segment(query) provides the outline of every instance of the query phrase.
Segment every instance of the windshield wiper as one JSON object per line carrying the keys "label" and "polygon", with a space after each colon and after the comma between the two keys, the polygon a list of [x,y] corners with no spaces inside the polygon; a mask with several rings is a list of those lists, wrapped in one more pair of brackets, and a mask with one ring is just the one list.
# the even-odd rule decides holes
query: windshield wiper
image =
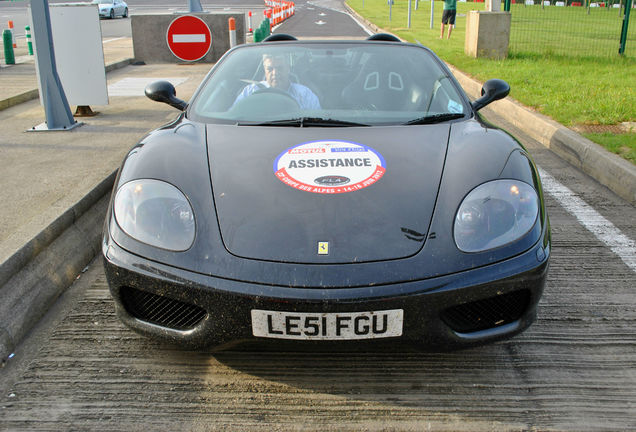
{"label": "windshield wiper", "polygon": [[444,113],[442,114],[438,114],[421,117],[404,123],[406,125],[413,125],[430,124],[443,122],[464,117],[466,115],[463,113]]}
{"label": "windshield wiper", "polygon": [[342,127],[365,126],[369,126],[365,124],[335,119],[328,119],[317,117],[300,117],[300,118],[277,120],[262,122],[238,122],[237,125],[242,126],[281,126],[304,127],[312,127],[316,126],[321,127]]}

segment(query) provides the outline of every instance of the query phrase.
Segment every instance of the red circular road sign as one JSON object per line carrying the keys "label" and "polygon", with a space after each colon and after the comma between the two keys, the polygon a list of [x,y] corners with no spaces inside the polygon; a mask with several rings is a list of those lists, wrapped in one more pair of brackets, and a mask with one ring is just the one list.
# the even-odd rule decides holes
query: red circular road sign
{"label": "red circular road sign", "polygon": [[179,17],[172,21],[168,28],[166,36],[168,46],[171,52],[178,58],[185,61],[194,61],[199,60],[207,54],[211,46],[212,39],[210,30],[206,23],[200,18],[190,15],[185,15]]}

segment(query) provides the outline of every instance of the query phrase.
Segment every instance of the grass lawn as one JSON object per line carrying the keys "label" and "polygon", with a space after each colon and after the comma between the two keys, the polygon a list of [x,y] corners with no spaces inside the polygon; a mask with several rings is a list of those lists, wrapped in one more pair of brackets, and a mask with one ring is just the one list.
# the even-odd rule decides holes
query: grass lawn
{"label": "grass lawn", "polygon": [[[511,52],[559,54],[570,56],[584,56],[615,57],[618,51],[620,34],[623,22],[619,9],[592,7],[589,12],[583,7],[558,7],[554,6],[544,7],[538,5],[511,4],[513,31],[511,35],[510,46]],[[625,53],[627,57],[636,57],[636,25],[630,25]]]}
{"label": "grass lawn", "polygon": [[[578,26],[574,36],[566,36],[572,51],[578,52],[585,43],[604,43],[602,55],[589,56],[556,53],[556,46],[544,48],[548,32],[540,28],[536,16],[541,10],[540,6],[513,5],[511,44],[520,47],[515,53],[512,47],[509,57],[503,60],[476,59],[464,55],[466,15],[470,10],[484,10],[484,3],[458,3],[456,26],[450,39],[439,39],[443,2],[435,1],[433,29],[429,28],[431,1],[419,1],[419,9],[412,11],[411,28],[407,28],[407,0],[396,0],[392,8],[392,18],[389,22],[389,8],[385,0],[347,0],[348,4],[361,15],[378,26],[412,42],[419,42],[433,50],[445,61],[483,82],[491,78],[502,78],[511,84],[511,97],[567,126],[582,124],[595,124],[610,125],[636,120],[636,37],[636,11],[632,10],[628,43],[625,57],[606,53],[608,49],[617,54],[620,28],[614,40],[599,42],[600,34],[605,35],[618,18],[618,10],[593,10],[589,11],[606,19],[606,24],[596,24],[590,36],[582,36]],[[621,145],[614,145],[605,134],[589,134],[587,137],[635,163],[636,134],[622,134]],[[574,19],[571,15],[573,9],[586,13],[584,8],[567,8],[547,7],[551,14],[548,28],[567,33]],[[515,12],[520,20],[523,16],[522,23],[516,23]],[[543,48],[548,52],[539,52]]]}
{"label": "grass lawn", "polygon": [[583,135],[593,141],[601,144],[608,150],[625,158],[634,164],[636,164],[636,133],[626,134],[598,133],[587,133]]}

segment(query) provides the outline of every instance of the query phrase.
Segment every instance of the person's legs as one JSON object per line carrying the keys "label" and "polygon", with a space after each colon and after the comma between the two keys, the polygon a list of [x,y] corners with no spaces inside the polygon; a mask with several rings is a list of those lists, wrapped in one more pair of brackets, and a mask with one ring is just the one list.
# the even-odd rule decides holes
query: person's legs
{"label": "person's legs", "polygon": [[440,38],[443,39],[444,35],[444,28],[447,23],[448,25],[449,19],[449,12],[451,12],[447,10],[443,10],[442,16],[442,20]]}
{"label": "person's legs", "polygon": [[[450,10],[448,14],[447,19],[448,25],[449,25],[447,38],[450,39],[451,33],[453,28],[455,24],[456,12],[456,10]],[[443,38],[443,33],[442,36]]]}

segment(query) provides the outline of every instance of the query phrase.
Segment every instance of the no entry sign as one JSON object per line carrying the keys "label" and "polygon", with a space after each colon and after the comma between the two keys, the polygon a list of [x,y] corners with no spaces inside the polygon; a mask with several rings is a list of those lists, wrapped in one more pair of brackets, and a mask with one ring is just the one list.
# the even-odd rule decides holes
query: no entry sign
{"label": "no entry sign", "polygon": [[200,18],[190,15],[184,15],[173,20],[169,26],[166,34],[167,44],[171,52],[178,58],[185,61],[194,61],[199,60],[207,54],[211,46],[212,39],[210,30],[206,23]]}

